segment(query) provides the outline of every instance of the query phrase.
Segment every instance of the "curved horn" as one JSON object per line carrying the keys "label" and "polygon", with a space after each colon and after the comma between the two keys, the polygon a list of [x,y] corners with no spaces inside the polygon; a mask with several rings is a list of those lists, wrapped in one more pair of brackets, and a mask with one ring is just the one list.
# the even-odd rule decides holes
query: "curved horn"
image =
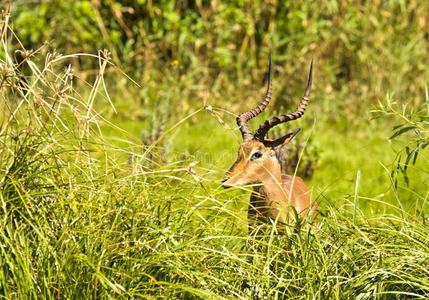
{"label": "curved horn", "polygon": [[269,62],[268,81],[268,85],[266,94],[264,100],[255,108],[239,115],[236,120],[242,134],[244,140],[253,138],[253,135],[247,123],[251,119],[260,114],[266,107],[269,103],[271,98],[272,92],[272,83],[271,60],[271,54],[270,57]]}
{"label": "curved horn", "polygon": [[301,101],[297,109],[293,112],[274,117],[266,121],[260,126],[256,132],[254,137],[259,140],[263,141],[265,136],[271,128],[281,123],[282,123],[298,119],[303,115],[307,105],[312,83],[313,60],[312,60],[306,89]]}

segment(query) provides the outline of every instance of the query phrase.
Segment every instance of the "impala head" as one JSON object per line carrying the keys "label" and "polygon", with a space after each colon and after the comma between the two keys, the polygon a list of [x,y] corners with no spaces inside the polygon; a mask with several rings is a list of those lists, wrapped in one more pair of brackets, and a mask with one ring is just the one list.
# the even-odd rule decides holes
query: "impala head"
{"label": "impala head", "polygon": [[236,161],[223,177],[223,187],[229,187],[235,185],[243,185],[261,183],[268,177],[280,179],[281,175],[280,165],[275,154],[275,150],[289,143],[298,133],[300,129],[295,130],[295,131],[275,140],[268,139],[267,136],[269,130],[278,124],[298,119],[303,115],[307,105],[312,82],[312,72],[313,60],[311,63],[310,71],[306,90],[302,99],[297,109],[293,112],[274,117],[264,122],[253,135],[247,123],[248,121],[262,112],[270,102],[272,89],[271,56],[270,58],[268,77],[268,86],[265,98],[257,107],[247,112],[240,114],[237,118],[237,122],[243,137],[243,141],[238,152],[238,157]]}

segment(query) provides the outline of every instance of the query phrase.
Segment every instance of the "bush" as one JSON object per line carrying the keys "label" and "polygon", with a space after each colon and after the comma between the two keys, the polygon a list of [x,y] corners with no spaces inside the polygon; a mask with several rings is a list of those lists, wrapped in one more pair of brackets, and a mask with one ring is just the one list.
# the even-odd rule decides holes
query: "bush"
{"label": "bush", "polygon": [[[192,72],[191,80],[187,85],[215,86],[219,89],[233,82],[248,87],[261,80],[265,71],[269,54],[273,54],[276,91],[276,106],[292,105],[291,97],[302,93],[305,80],[305,72],[312,57],[316,59],[316,95],[325,95],[322,112],[330,112],[332,117],[362,109],[382,96],[385,90],[394,87],[397,97],[410,97],[418,104],[422,99],[420,89],[426,83],[429,45],[427,25],[429,7],[427,1],[416,1],[407,5],[397,1],[379,1],[360,4],[350,1],[297,2],[285,1],[266,2],[256,1],[209,2],[203,1],[142,1],[138,0],[116,1],[99,0],[60,1],[56,0],[39,4],[31,3],[9,4],[15,23],[15,30],[20,33],[25,49],[37,49],[39,41],[47,40],[55,48],[70,53],[84,52],[93,54],[95,49],[108,48],[112,53],[113,61],[127,72],[137,77],[139,82],[154,70],[165,74],[166,66],[172,62],[180,63],[179,77]],[[94,64],[90,61],[80,61],[84,64]]]}

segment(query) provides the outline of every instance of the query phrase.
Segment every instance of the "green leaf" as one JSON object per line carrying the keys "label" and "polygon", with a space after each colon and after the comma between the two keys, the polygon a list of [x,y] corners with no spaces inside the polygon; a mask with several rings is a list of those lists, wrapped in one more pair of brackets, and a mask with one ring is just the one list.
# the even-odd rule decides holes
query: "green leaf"
{"label": "green leaf", "polygon": [[403,126],[407,124],[405,123],[403,124],[402,124],[394,126],[392,130],[394,131]]}
{"label": "green leaf", "polygon": [[404,128],[403,128],[395,132],[389,139],[393,139],[398,136],[408,131],[417,128],[414,126],[409,126]]}

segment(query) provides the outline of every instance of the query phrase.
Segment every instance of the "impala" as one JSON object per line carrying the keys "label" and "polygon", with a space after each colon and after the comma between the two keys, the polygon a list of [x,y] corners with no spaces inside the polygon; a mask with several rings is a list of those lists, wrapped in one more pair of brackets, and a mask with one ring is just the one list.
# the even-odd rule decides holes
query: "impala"
{"label": "impala", "polygon": [[275,126],[282,123],[298,119],[303,115],[307,105],[312,83],[312,77],[313,61],[312,61],[307,85],[304,95],[297,109],[293,112],[274,117],[264,122],[253,135],[247,122],[262,112],[270,102],[272,90],[271,56],[269,66],[267,91],[264,99],[256,108],[241,114],[237,118],[237,124],[242,134],[243,140],[238,152],[238,157],[236,161],[223,177],[223,187],[254,185],[254,190],[251,195],[248,211],[249,222],[251,226],[256,220],[271,221],[287,224],[295,224],[295,216],[302,217],[311,214],[316,215],[318,206],[311,196],[311,192],[301,178],[297,176],[282,174],[280,164],[276,154],[277,150],[289,143],[299,133],[300,128],[280,138],[273,140],[268,138],[268,131]]}

